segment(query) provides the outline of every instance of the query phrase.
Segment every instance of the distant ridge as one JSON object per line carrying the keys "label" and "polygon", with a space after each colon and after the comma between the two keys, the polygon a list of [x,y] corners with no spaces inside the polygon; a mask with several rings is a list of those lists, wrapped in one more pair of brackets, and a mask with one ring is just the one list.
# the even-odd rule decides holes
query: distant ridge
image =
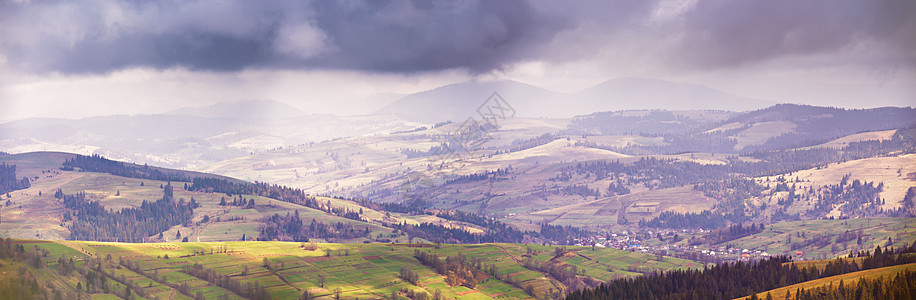
{"label": "distant ridge", "polygon": [[308,115],[296,108],[288,104],[272,100],[244,100],[246,101],[228,102],[222,102],[207,106],[199,107],[189,107],[173,110],[165,113],[171,115],[182,115],[209,118],[261,119],[281,119],[301,117]]}
{"label": "distant ridge", "polygon": [[583,109],[589,112],[607,110],[652,109],[679,110],[711,110],[746,111],[764,108],[776,104],[775,102],[743,97],[700,85],[680,83],[656,79],[640,78],[617,78],[600,83],[574,94],[574,98],[578,100]]}
{"label": "distant ridge", "polygon": [[503,80],[490,82],[472,81],[452,84],[405,96],[376,111],[377,114],[390,114],[406,120],[431,123],[447,120],[458,121],[463,121],[472,116],[479,118],[476,109],[488,99],[494,92],[498,92],[516,111],[516,115],[531,117],[567,117],[575,112],[553,107],[566,95],[516,81]]}
{"label": "distant ridge", "polygon": [[375,112],[379,114],[390,114],[406,120],[430,123],[447,120],[458,121],[477,115],[476,110],[493,92],[497,92],[516,110],[517,116],[530,117],[547,117],[560,118],[606,111],[645,109],[688,110],[712,110],[747,111],[772,106],[775,102],[743,97],[700,85],[677,83],[663,80],[640,78],[620,78],[606,81],[578,92],[569,94],[552,91],[528,84],[509,80],[486,82],[471,81],[452,84],[406,96],[391,103]]}

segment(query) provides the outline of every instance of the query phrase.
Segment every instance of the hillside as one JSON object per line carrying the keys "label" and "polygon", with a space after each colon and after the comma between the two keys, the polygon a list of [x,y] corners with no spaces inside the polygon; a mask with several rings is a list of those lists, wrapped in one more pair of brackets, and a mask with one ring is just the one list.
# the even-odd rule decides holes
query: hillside
{"label": "hillside", "polygon": [[[521,228],[536,230],[540,224],[583,226],[601,225],[604,230],[622,230],[641,220],[650,220],[667,211],[699,213],[705,210],[747,215],[730,221],[772,222],[792,219],[797,212],[804,219],[854,217],[852,206],[841,207],[846,200],[831,200],[832,210],[814,209],[818,195],[824,196],[824,186],[838,184],[844,176],[881,185],[879,208],[862,212],[861,216],[900,216],[905,193],[915,182],[908,177],[916,145],[912,129],[884,129],[891,126],[913,126],[910,108],[848,110],[791,105],[781,105],[742,114],[719,111],[626,111],[598,113],[567,119],[539,119],[519,117],[495,120],[495,127],[469,127],[465,122],[447,123],[384,135],[356,137],[277,150],[228,160],[201,170],[253,181],[265,181],[301,188],[313,194],[333,194],[379,202],[404,202],[417,190],[431,208],[454,209],[495,217]],[[739,179],[756,180],[755,194],[726,197],[725,191],[702,190],[697,184]],[[803,133],[805,137],[818,137],[820,146],[799,148],[782,146],[779,137]],[[852,121],[837,131],[813,130],[860,117],[864,119],[885,118],[884,123],[876,125]],[[820,194],[813,192],[786,205],[787,189],[794,185],[798,192],[803,188],[821,189]],[[456,141],[468,127],[478,131],[479,143],[456,146]],[[785,181],[786,189],[775,187]]]}
{"label": "hillside", "polygon": [[[118,176],[107,173],[60,169],[64,162],[74,158],[75,154],[43,152],[0,156],[0,162],[17,165],[17,176],[29,177],[31,186],[0,197],[4,203],[0,209],[2,220],[0,224],[0,236],[17,238],[64,239],[88,239],[116,241],[125,237],[103,234],[90,236],[74,236],[71,231],[76,221],[65,219],[68,215],[75,214],[74,208],[62,203],[55,191],[68,195],[84,194],[87,201],[93,201],[110,210],[137,209],[142,203],[156,201],[162,197],[165,190],[169,190],[174,200],[184,202],[193,200],[197,204],[190,219],[182,224],[173,224],[166,229],[149,234],[143,241],[178,241],[186,238],[192,241],[227,241],[259,238],[268,217],[293,213],[306,222],[317,221],[319,225],[337,223],[367,231],[361,236],[340,235],[341,228],[328,233],[315,233],[310,237],[325,240],[357,242],[379,240],[408,239],[404,233],[393,234],[385,224],[415,224],[426,223],[475,232],[482,232],[478,226],[458,221],[445,220],[434,216],[414,216],[393,212],[379,211],[352,201],[329,197],[312,196],[312,204],[283,201],[281,199],[249,194],[237,195],[196,190],[193,182],[158,180]],[[214,180],[231,184],[247,184],[242,181],[218,175],[124,164],[131,169],[159,171],[178,177]],[[352,219],[341,216],[345,211],[360,212],[360,219]],[[245,200],[243,205],[222,205],[224,201],[230,203]]]}
{"label": "hillside", "polygon": [[[844,274],[805,282],[759,293],[756,295],[761,299],[765,299],[768,292],[774,300],[795,299],[790,297],[796,297],[795,292],[799,289],[804,289],[808,290],[824,286],[838,287],[841,282],[846,286],[852,287],[856,285],[860,280],[867,279],[885,278],[890,279],[905,271],[916,271],[916,264],[901,265],[861,271]],[[741,297],[736,299],[745,299],[745,297]],[[786,298],[787,294],[790,298]]]}
{"label": "hillside", "polygon": [[[529,299],[560,296],[569,290],[593,285],[597,282],[663,270],[697,268],[703,266],[690,261],[611,249],[565,248],[511,244],[449,245],[415,244],[342,244],[265,242],[175,243],[147,243],[143,244],[61,241],[54,242],[19,240],[11,242],[28,250],[20,259],[0,256],[0,273],[18,272],[22,278],[38,278],[41,288],[37,293],[58,294],[70,299],[85,296],[100,297],[104,296],[158,298],[257,298],[265,296],[272,298],[295,298],[305,293],[320,299],[341,299],[403,297],[424,293],[431,299],[435,295],[451,298],[496,299],[502,298]],[[423,264],[416,253],[438,256],[445,265]]]}

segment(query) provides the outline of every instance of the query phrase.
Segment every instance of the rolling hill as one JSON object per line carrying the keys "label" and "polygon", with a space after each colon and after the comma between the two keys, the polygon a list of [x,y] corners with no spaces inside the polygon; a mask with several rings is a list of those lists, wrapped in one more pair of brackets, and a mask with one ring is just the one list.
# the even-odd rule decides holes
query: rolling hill
{"label": "rolling hill", "polygon": [[[231,299],[268,297],[276,299],[294,299],[305,292],[318,299],[408,297],[421,293],[430,298],[437,297],[487,299],[533,299],[545,296],[556,297],[565,293],[566,286],[592,286],[601,281],[642,274],[633,271],[647,272],[678,269],[695,269],[703,265],[694,262],[612,249],[562,248],[548,246],[507,244],[453,245],[412,244],[344,244],[271,242],[169,243],[137,244],[71,241],[39,241],[17,240],[11,242],[39,255],[38,260],[21,261],[0,257],[0,272],[13,273],[18,269],[22,278],[38,278],[44,292],[75,299],[79,296],[107,297],[182,298]],[[450,263],[444,270],[418,260],[418,252],[439,256]],[[555,271],[540,271],[531,266],[536,262],[550,267]],[[474,275],[458,278],[451,270],[466,270]]]}

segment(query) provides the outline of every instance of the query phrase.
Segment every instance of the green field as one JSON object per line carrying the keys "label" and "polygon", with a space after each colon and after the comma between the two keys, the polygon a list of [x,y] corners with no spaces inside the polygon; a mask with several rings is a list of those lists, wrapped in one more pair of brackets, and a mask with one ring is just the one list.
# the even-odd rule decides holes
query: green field
{"label": "green field", "polygon": [[[553,266],[576,267],[578,279],[592,278],[603,281],[649,272],[685,268],[699,268],[703,265],[691,261],[612,249],[569,247],[564,255],[557,256],[553,246],[505,244],[453,245],[411,244],[341,244],[317,243],[317,250],[306,250],[308,244],[287,242],[117,243],[73,241],[15,241],[30,253],[40,253],[42,248],[47,251],[38,267],[30,261],[0,260],[0,274],[7,276],[25,270],[24,276],[37,278],[42,284],[63,295],[65,299],[123,297],[128,286],[133,297],[152,299],[174,299],[202,297],[207,299],[228,298],[249,298],[245,287],[261,288],[273,298],[280,299],[294,298],[306,291],[320,299],[333,299],[338,292],[341,299],[390,299],[393,293],[402,299],[408,298],[404,291],[421,292],[457,299],[511,299],[540,298],[551,293],[558,295],[566,290],[566,284],[543,272],[526,268],[521,262],[527,259],[548,263]],[[448,285],[445,276],[422,264],[414,256],[414,250],[431,252],[442,258],[461,255],[478,260],[481,267],[475,271],[476,286]],[[87,292],[89,270],[106,278],[108,292],[98,289]],[[411,269],[419,278],[416,286],[398,276],[402,268]],[[75,261],[76,270],[66,273],[58,262],[61,258]],[[494,266],[497,270],[496,277],[481,270]],[[241,289],[226,284],[229,280],[237,282]],[[78,291],[77,284],[84,286]]]}

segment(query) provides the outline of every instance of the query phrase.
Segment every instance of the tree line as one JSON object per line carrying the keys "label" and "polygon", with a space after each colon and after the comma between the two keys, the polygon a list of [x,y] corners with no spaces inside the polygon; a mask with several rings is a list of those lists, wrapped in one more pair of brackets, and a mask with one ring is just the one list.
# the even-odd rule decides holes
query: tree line
{"label": "tree line", "polygon": [[916,262],[916,256],[906,254],[916,252],[916,243],[899,249],[882,249],[878,246],[873,253],[865,252],[849,254],[860,258],[861,262],[845,258],[838,258],[830,261],[823,271],[814,266],[802,267],[789,263],[792,257],[780,256],[754,262],[742,262],[726,263],[706,267],[702,270],[677,270],[638,277],[613,280],[603,284],[596,288],[571,292],[566,299],[572,300],[587,299],[732,299],[803,282],[858,271]]}
{"label": "tree line", "polygon": [[154,180],[167,181],[186,182],[191,181],[189,177],[183,174],[176,172],[164,172],[158,168],[150,167],[147,165],[139,166],[111,160],[105,158],[97,154],[91,156],[77,155],[64,161],[60,169],[67,171],[74,171],[77,167],[81,171],[106,173],[118,176],[133,178]]}

